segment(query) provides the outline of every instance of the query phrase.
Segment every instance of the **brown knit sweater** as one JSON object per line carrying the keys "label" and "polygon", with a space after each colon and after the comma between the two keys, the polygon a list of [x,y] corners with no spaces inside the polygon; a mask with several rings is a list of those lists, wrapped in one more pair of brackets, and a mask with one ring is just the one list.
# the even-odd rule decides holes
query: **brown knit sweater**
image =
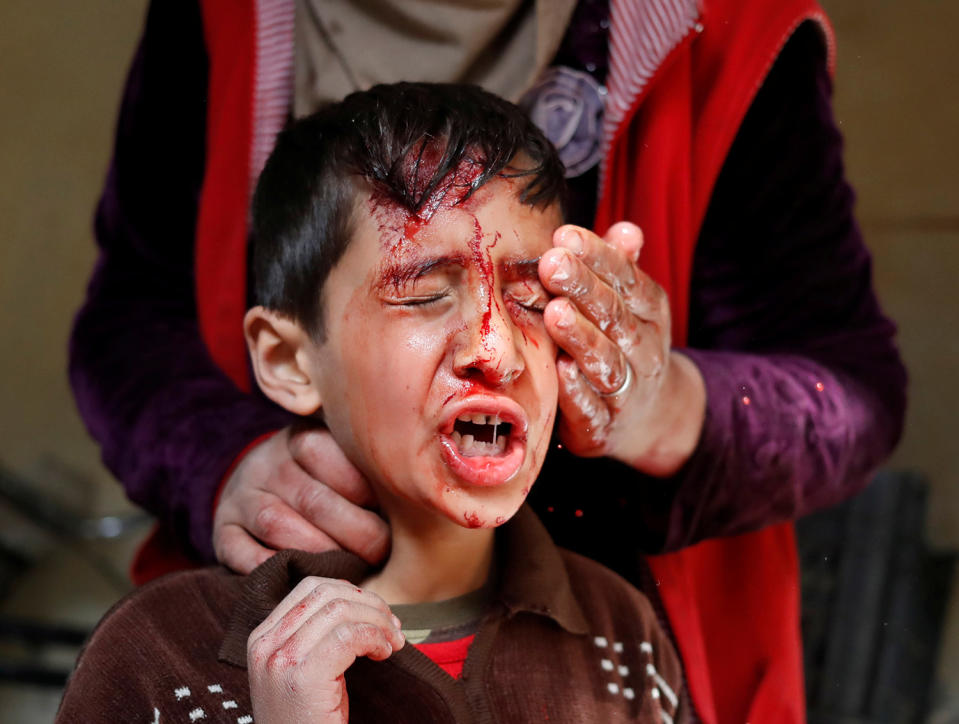
{"label": "brown knit sweater", "polygon": [[[410,644],[382,663],[361,658],[346,672],[351,722],[508,722],[595,723],[684,721],[686,712],[677,712],[682,666],[645,597],[616,574],[589,560],[556,547],[532,512],[525,508],[497,533],[497,580],[495,599],[477,634],[460,680],[454,680]],[[360,559],[342,552],[320,554],[286,551],[273,557],[245,578],[216,567],[166,576],[121,600],[100,624],[81,655],[62,702],[57,722],[253,723],[245,659],[247,635],[304,575],[318,575],[360,582],[370,571]]]}

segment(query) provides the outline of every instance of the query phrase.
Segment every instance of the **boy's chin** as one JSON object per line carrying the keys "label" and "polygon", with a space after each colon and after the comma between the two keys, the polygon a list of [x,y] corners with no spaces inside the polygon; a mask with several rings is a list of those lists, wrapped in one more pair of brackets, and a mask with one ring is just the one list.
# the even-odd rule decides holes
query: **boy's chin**
{"label": "boy's chin", "polygon": [[518,495],[508,503],[504,502],[492,505],[480,503],[474,506],[465,505],[460,507],[458,511],[448,511],[448,517],[455,523],[465,528],[472,529],[490,529],[499,527],[511,519],[519,510],[525,501],[529,488],[524,488],[522,494]]}

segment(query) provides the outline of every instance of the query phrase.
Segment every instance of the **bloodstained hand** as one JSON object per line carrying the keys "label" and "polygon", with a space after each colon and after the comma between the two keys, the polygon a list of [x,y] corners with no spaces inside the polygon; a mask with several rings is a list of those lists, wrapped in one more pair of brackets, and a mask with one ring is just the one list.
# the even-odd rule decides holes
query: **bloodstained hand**
{"label": "bloodstained hand", "polygon": [[248,573],[278,550],[289,548],[318,552],[341,548],[352,552],[372,564],[380,563],[388,553],[390,541],[388,524],[370,507],[376,503],[368,483],[347,459],[328,431],[323,428],[297,430],[286,428],[255,447],[245,455],[226,482],[214,515],[213,528],[214,549],[218,560],[237,572]]}
{"label": "bloodstained hand", "polygon": [[603,238],[585,229],[569,225],[558,228],[553,237],[554,248],[543,255],[539,265],[540,279],[549,292],[557,296],[545,308],[546,329],[562,350],[557,363],[559,375],[559,436],[570,451],[581,456],[610,456],[652,475],[667,476],[677,471],[691,455],[699,439],[705,415],[705,387],[699,371],[689,359],[671,349],[671,318],[668,297],[662,288],[637,266],[643,241],[639,227],[623,221],[612,226]]}
{"label": "bloodstained hand", "polygon": [[398,620],[381,597],[343,580],[314,577],[307,577],[298,584],[248,637],[247,658],[254,718],[258,724],[314,721],[318,724],[345,724],[349,718],[349,705],[344,674],[358,656],[366,656],[377,661],[385,660],[405,644]]}

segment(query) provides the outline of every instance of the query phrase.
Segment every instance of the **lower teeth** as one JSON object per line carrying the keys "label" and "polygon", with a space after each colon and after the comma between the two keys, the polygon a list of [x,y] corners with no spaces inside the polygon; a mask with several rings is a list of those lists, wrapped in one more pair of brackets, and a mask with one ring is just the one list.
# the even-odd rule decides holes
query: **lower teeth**
{"label": "lower teeth", "polygon": [[505,453],[507,445],[507,436],[504,435],[494,436],[494,442],[477,441],[473,435],[462,435],[456,431],[452,431],[451,438],[456,445],[459,452],[465,456],[489,456]]}

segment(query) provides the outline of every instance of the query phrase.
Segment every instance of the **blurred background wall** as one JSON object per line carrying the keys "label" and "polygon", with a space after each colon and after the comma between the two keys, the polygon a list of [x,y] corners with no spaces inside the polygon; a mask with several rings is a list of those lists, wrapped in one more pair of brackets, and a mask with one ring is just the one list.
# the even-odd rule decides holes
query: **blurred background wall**
{"label": "blurred background wall", "polygon": [[[66,342],[73,314],[81,302],[95,256],[91,230],[92,214],[109,158],[120,90],[143,23],[146,0],[87,0],[75,3],[37,3],[26,0],[4,0],[0,5],[0,263],[0,339],[4,340],[0,363],[0,475],[5,483],[30,486],[35,503],[56,505],[87,517],[130,512],[120,489],[99,462],[99,451],[88,437],[74,407],[66,378]],[[5,634],[21,620],[87,629],[127,589],[124,571],[142,527],[120,541],[65,542],[58,532],[39,525],[0,497],[0,628]],[[6,675],[0,683],[0,722],[51,722],[60,696],[56,686],[19,685],[10,679],[69,668],[77,648],[4,635],[0,640],[0,668]]]}
{"label": "blurred background wall", "polygon": [[0,85],[3,100],[0,121],[0,336],[6,343],[0,360],[0,463],[32,476],[67,475],[98,483],[90,487],[89,504],[106,510],[119,499],[108,473],[100,466],[97,448],[88,438],[73,405],[66,378],[66,342],[74,313],[82,299],[95,256],[91,230],[92,215],[109,159],[120,90],[140,32],[146,5],[144,1],[92,0],[81,3],[36,3],[25,0],[5,0],[0,6]]}
{"label": "blurred background wall", "polygon": [[[118,487],[101,465],[74,407],[65,376],[67,335],[95,257],[90,221],[109,157],[115,115],[124,76],[140,32],[145,6],[144,0],[86,0],[82,3],[43,3],[7,0],[0,5],[0,85],[4,106],[0,118],[0,330],[0,465],[50,498],[94,515],[130,512]],[[959,445],[954,440],[959,419],[959,219],[959,65],[955,58],[959,4],[932,0],[822,0],[838,32],[836,112],[846,138],[848,174],[859,192],[858,215],[875,258],[876,281],[883,304],[899,325],[902,350],[912,375],[906,436],[890,465],[924,470],[932,484],[927,536],[935,545],[959,547]],[[22,546],[31,566],[1,591],[0,613],[50,617],[90,625],[122,590],[122,583],[104,574],[100,561],[53,544],[0,504],[0,529]],[[947,640],[939,663],[943,690],[959,700],[959,595],[954,594]],[[137,536],[95,550],[122,570]],[[944,704],[938,721],[959,721],[959,707],[947,715]],[[0,711],[13,694],[0,684]],[[39,706],[52,706],[38,695]]]}

